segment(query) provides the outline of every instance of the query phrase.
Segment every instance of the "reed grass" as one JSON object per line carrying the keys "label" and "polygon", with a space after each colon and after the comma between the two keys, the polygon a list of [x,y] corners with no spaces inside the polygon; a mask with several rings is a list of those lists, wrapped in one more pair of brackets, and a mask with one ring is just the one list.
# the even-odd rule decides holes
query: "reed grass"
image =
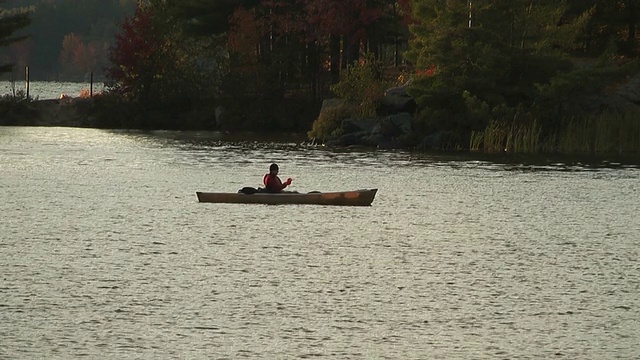
{"label": "reed grass", "polygon": [[568,119],[565,123],[556,133],[552,135],[547,143],[553,146],[558,153],[578,153],[601,154],[605,153],[622,154],[640,154],[640,112],[627,112],[625,113],[605,113],[576,118]]}
{"label": "reed grass", "polygon": [[472,132],[470,142],[470,150],[475,151],[482,151],[492,153],[500,152],[521,153],[533,153],[538,152],[541,133],[541,129],[536,120],[528,124],[502,124],[496,121],[491,121],[485,129],[481,132]]}
{"label": "reed grass", "polygon": [[606,113],[583,116],[564,120],[559,126],[558,130],[544,134],[537,121],[533,120],[530,124],[502,124],[492,120],[484,131],[472,132],[470,140],[470,150],[492,153],[499,152],[522,153],[537,153],[535,152],[574,154],[640,154],[640,112],[627,112],[625,113]]}

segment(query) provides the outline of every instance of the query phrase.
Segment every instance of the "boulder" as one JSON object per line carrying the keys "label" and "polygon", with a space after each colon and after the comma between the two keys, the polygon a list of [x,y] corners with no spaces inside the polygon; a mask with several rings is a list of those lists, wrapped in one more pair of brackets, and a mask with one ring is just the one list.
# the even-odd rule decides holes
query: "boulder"
{"label": "boulder", "polygon": [[371,132],[376,127],[378,120],[377,118],[371,118],[369,119],[348,119],[343,121],[343,130],[345,133],[362,131],[367,132]]}
{"label": "boulder", "polygon": [[358,132],[350,133],[340,136],[337,140],[327,143],[327,145],[344,146],[363,145],[362,140],[365,137],[369,135],[369,133],[365,131],[360,131]]}
{"label": "boulder", "polygon": [[423,138],[421,142],[418,144],[417,148],[420,150],[442,150],[445,146],[448,139],[451,135],[450,132],[443,131],[439,132],[433,133]]}
{"label": "boulder", "polygon": [[408,113],[400,113],[393,115],[389,116],[391,122],[401,130],[403,134],[407,134],[411,132],[412,128],[411,127],[411,115]]}
{"label": "boulder", "polygon": [[397,138],[411,133],[411,116],[407,113],[358,120],[350,119],[343,121],[342,130],[343,135],[337,138],[327,141],[326,146],[363,146],[388,149],[401,147]]}
{"label": "boulder", "polygon": [[344,106],[344,102],[342,99],[336,98],[331,98],[329,99],[325,99],[322,104],[320,111],[320,114],[332,109],[336,109],[341,107]]}
{"label": "boulder", "polygon": [[361,144],[366,146],[378,148],[391,148],[391,140],[381,134],[377,133],[378,134],[372,134],[365,136],[361,139]]}
{"label": "boulder", "polygon": [[392,113],[407,112],[411,113],[415,111],[416,106],[415,101],[407,92],[407,90],[411,83],[411,79],[404,84],[400,86],[391,88],[385,91],[381,106],[385,109],[387,113]]}
{"label": "boulder", "polygon": [[584,108],[590,111],[597,112],[601,112],[605,110],[610,110],[618,112],[636,112],[640,111],[640,74],[631,78],[625,83],[619,86],[609,94],[597,96],[593,96],[583,101]]}
{"label": "boulder", "polygon": [[636,75],[623,85],[619,87],[609,96],[605,100],[605,104],[607,104],[609,108],[619,111],[636,111],[640,110],[640,75]]}
{"label": "boulder", "polygon": [[[402,140],[398,138],[411,133],[411,124],[412,118],[409,112],[403,112],[397,113],[393,112],[386,116],[380,116],[364,119],[347,119],[342,122],[341,129],[342,136],[327,141],[326,146],[363,146],[381,148],[395,148],[400,147]],[[391,103],[398,105],[406,102],[407,99],[412,100],[406,93],[409,82],[400,87],[387,90],[387,97]],[[344,100],[334,98],[325,100],[322,106],[321,113],[333,109],[344,106]],[[398,100],[405,97],[403,101]]]}
{"label": "boulder", "polygon": [[405,114],[400,114],[387,116],[376,119],[376,124],[371,131],[374,134],[381,134],[389,139],[397,137],[411,132],[411,118],[409,114],[403,113]]}

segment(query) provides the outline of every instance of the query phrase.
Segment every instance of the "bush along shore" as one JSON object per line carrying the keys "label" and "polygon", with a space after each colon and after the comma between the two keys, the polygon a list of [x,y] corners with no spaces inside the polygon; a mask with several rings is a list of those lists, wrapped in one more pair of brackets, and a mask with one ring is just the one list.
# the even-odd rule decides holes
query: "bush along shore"
{"label": "bush along shore", "polygon": [[[495,6],[430,1],[415,7],[410,1],[400,7],[377,4],[364,23],[360,11],[326,12],[317,7],[283,6],[261,1],[248,9],[224,5],[195,5],[191,2],[140,2],[132,17],[126,19],[110,50],[105,73],[110,90],[93,98],[34,101],[16,96],[0,100],[0,125],[78,126],[108,128],[194,130],[265,133],[308,133],[308,143],[329,146],[357,146],[427,150],[459,150],[492,153],[533,153],[640,154],[640,40],[636,35],[638,6],[599,1],[596,7],[570,2],[531,8],[506,6],[507,0],[489,2]],[[333,17],[358,13],[348,30],[327,26],[317,15]],[[198,21],[197,11],[221,15],[216,21]]]}
{"label": "bush along shore", "polygon": [[[370,146],[378,148],[408,148],[420,150],[464,150],[491,153],[535,153],[640,155],[640,69],[637,61],[622,65],[613,65],[600,68],[577,69],[560,76],[546,84],[536,84],[530,91],[528,104],[509,105],[499,100],[490,105],[490,96],[475,96],[465,89],[457,93],[441,85],[439,75],[422,77],[379,93],[377,97],[363,91],[353,91],[339,98],[325,100],[319,115],[308,134],[312,143],[320,143],[332,146]],[[356,89],[366,88],[368,74],[365,65],[347,74],[343,82],[361,84],[350,87]],[[494,99],[502,99],[501,89],[492,95]],[[342,83],[332,88],[340,96]]]}
{"label": "bush along shore", "polygon": [[34,100],[21,97],[5,96],[0,101],[0,125],[9,126],[58,126],[81,127],[99,127],[95,117],[91,113],[91,108],[94,100],[90,98],[71,98],[67,97],[60,99]]}
{"label": "bush along shore", "polygon": [[[445,116],[432,111],[425,119],[426,110],[420,109],[411,94],[412,80],[398,86],[380,89],[381,82],[373,85],[371,77],[360,73],[353,76],[359,80],[350,79],[348,74],[340,85],[366,80],[363,86],[372,92],[357,92],[336,87],[332,90],[341,97],[324,100],[320,108],[311,103],[287,106],[296,113],[273,113],[271,117],[293,117],[296,121],[265,122],[258,124],[254,121],[235,121],[233,116],[243,116],[241,112],[228,112],[221,106],[191,104],[183,108],[152,108],[128,101],[121,95],[107,92],[91,98],[85,97],[38,100],[7,96],[0,99],[0,125],[35,126],[62,126],[110,128],[243,131],[264,132],[273,131],[302,132],[308,130],[308,144],[338,147],[356,146],[383,149],[444,150],[463,150],[493,153],[615,154],[637,156],[640,152],[640,75],[628,76],[604,93],[583,98],[575,97],[571,116],[564,115],[556,117],[553,122],[544,119],[545,111],[553,106],[524,108],[495,107],[491,109],[471,96],[467,98],[467,116],[481,118],[485,125],[480,127],[462,127],[437,116]],[[354,68],[351,74],[368,70]],[[565,95],[564,101],[572,97]],[[359,99],[354,93],[361,94]]]}

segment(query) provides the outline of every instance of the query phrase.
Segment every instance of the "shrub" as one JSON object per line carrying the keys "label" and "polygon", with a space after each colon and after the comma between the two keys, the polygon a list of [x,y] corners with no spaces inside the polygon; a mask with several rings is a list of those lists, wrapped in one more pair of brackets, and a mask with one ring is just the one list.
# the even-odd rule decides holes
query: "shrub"
{"label": "shrub", "polygon": [[364,62],[360,63],[355,63],[347,67],[346,73],[343,79],[335,85],[331,86],[331,90],[339,97],[354,107],[353,115],[357,118],[365,118],[375,116],[377,108],[384,96],[384,91],[389,87],[387,83],[381,79],[382,75],[382,64],[374,59],[372,55],[367,55]]}
{"label": "shrub", "polygon": [[32,111],[30,105],[32,99],[26,99],[26,93],[22,90],[17,90],[14,95],[8,94],[0,97],[0,125],[12,125],[16,124],[18,119],[23,117]]}
{"label": "shrub", "polygon": [[340,135],[343,120],[345,120],[352,117],[352,113],[346,105],[326,110],[320,113],[319,117],[313,123],[312,130],[308,132],[308,137],[311,139],[320,139],[324,141],[328,138]]}

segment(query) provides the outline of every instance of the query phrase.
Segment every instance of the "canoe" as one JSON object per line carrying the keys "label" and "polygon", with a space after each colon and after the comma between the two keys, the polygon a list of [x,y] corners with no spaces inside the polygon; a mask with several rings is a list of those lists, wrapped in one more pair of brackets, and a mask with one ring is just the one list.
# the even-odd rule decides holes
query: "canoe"
{"label": "canoe", "polygon": [[284,204],[330,205],[347,206],[370,206],[374,199],[377,189],[365,189],[361,190],[338,192],[322,192],[300,193],[290,193],[286,192],[273,194],[269,193],[257,193],[253,194],[235,193],[224,193],[196,192],[199,202],[204,203],[233,203],[256,204],[267,204],[271,205]]}

